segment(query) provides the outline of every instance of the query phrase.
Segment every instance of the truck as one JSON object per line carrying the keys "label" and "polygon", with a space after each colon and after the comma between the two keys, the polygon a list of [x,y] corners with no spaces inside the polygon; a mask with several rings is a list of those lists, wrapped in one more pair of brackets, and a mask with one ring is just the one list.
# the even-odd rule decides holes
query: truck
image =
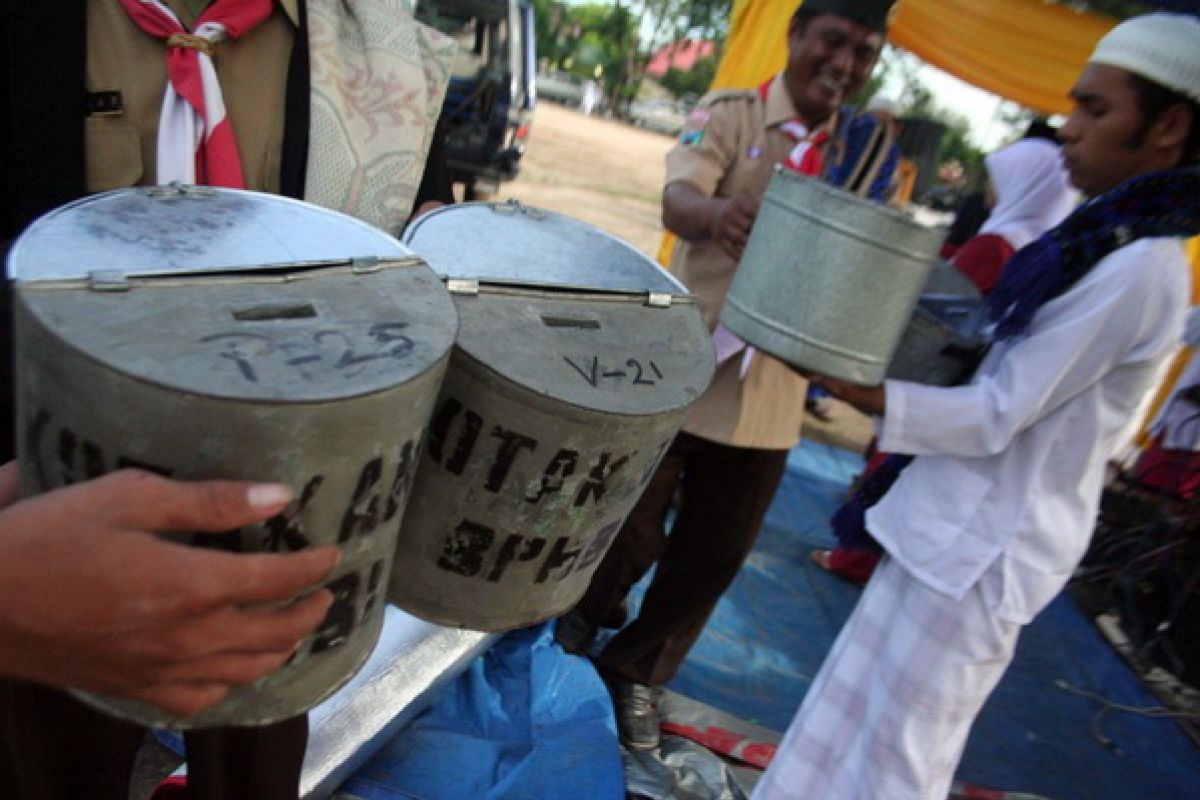
{"label": "truck", "polygon": [[486,200],[498,191],[500,182],[516,178],[531,125],[536,99],[536,59],[533,8],[529,0],[419,0],[414,13],[419,20],[453,38],[460,44],[437,129],[445,136],[445,150],[452,181],[463,186],[464,200]]}

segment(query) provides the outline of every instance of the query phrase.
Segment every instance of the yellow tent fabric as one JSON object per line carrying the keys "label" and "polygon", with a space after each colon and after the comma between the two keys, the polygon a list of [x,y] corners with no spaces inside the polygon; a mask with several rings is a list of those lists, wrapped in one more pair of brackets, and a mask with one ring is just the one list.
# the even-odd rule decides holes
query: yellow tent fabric
{"label": "yellow tent fabric", "polygon": [[[1096,15],[1074,12],[1062,5],[1048,3],[1043,0],[901,0],[889,36],[891,41],[931,64],[991,92],[1045,113],[1068,111],[1067,93],[1095,44],[1114,24],[1113,20]],[[782,69],[786,58],[786,34],[789,18],[799,3],[795,0],[735,0],[724,54],[711,88],[751,88]],[[1200,239],[1190,242],[1195,286],[1200,290]],[[666,234],[658,254],[659,261],[667,265],[675,238]]]}
{"label": "yellow tent fabric", "polygon": [[[1111,28],[1115,21],[1097,15],[1074,12],[1064,6],[1037,0],[901,0],[889,37],[894,44],[967,82],[1044,113],[1061,113],[1068,109],[1067,93],[1098,39]],[[798,4],[795,0],[735,0],[724,58],[713,83],[714,88],[753,86],[779,70],[785,61],[787,21]]]}
{"label": "yellow tent fabric", "polygon": [[[1180,375],[1197,351],[1193,347],[1184,346],[1176,357],[1169,368],[1141,423],[1136,442],[1141,448],[1149,442],[1148,428],[1174,389]],[[1195,306],[1200,305],[1200,237],[1195,237],[1188,241],[1188,252],[1192,266],[1192,286],[1191,305]]]}
{"label": "yellow tent fabric", "polygon": [[[929,63],[983,88],[1043,112],[1059,112],[1067,110],[1067,92],[1097,40],[1114,24],[1112,20],[1094,15],[1076,13],[1058,5],[1048,5],[1042,0],[901,0],[890,33],[890,40]],[[786,58],[786,35],[789,18],[799,4],[796,0],[734,0],[724,54],[712,84],[713,89],[754,87],[782,69]],[[658,260],[667,264],[675,241],[667,235],[659,249]]]}
{"label": "yellow tent fabric", "polygon": [[1074,12],[1064,5],[1048,4],[1040,0],[902,0],[889,38],[894,44],[918,56],[922,60],[985,90],[1045,113],[1066,113],[1069,109],[1068,92],[1098,40],[1115,24],[1115,20],[1092,14]]}

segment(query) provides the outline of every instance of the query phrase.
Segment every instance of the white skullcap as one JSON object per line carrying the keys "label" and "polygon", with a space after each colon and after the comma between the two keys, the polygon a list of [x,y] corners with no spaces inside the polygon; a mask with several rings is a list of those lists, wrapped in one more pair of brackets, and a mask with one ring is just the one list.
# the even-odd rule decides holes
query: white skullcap
{"label": "white skullcap", "polygon": [[1131,18],[1116,26],[1100,40],[1089,60],[1094,63],[1118,67],[1200,102],[1200,18],[1188,14],[1153,13]]}

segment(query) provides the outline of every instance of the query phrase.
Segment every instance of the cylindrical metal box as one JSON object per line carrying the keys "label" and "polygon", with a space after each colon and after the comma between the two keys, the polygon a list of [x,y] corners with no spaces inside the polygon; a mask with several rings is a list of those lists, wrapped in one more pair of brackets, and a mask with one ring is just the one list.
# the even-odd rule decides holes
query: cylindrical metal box
{"label": "cylindrical metal box", "polygon": [[910,320],[903,333],[888,366],[886,378],[937,385],[955,385],[969,376],[982,356],[988,342],[984,330],[987,320],[986,302],[970,279],[949,262],[937,261]]}
{"label": "cylindrical metal box", "polygon": [[298,497],[289,509],[264,524],[225,534],[170,534],[174,541],[241,552],[282,552],[335,543],[343,552],[337,571],[326,584],[337,598],[324,623],[287,665],[197,716],[178,720],[148,705],[83,694],[84,699],[106,711],[148,724],[192,727],[265,723],[301,713],[340,687],[368,657],[380,632],[387,577],[424,432],[445,370],[458,323],[452,301],[435,273],[394,239],[350,217],[283,198],[231,190],[167,187],[116,192],[79,201],[41,218],[18,240],[9,258],[10,273],[17,281],[16,327],[20,473],[24,492],[37,493],[133,465],[183,480],[213,478],[280,481],[295,488]]}
{"label": "cylindrical metal box", "polygon": [[680,425],[686,408],[707,388],[715,365],[711,342],[696,305],[683,286],[630,246],[582,222],[520,205],[467,204],[428,214],[406,234],[405,241],[447,280],[461,319],[460,333],[430,427],[387,598],[412,613],[443,624],[488,630],[518,628],[563,612],[575,604]]}
{"label": "cylindrical metal box", "polygon": [[873,385],[881,381],[899,338],[910,318],[944,236],[943,230],[924,227],[900,212],[857,197],[816,180],[776,168],[720,315],[723,324],[748,343],[798,367],[860,384]]}

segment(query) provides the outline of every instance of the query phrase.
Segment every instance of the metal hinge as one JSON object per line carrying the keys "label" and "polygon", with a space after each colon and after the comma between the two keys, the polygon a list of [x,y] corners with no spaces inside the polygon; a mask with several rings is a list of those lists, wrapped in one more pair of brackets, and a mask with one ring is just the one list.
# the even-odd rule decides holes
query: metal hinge
{"label": "metal hinge", "polygon": [[126,274],[118,270],[99,270],[88,273],[88,288],[93,291],[111,292],[120,291],[127,291],[130,287]]}
{"label": "metal hinge", "polygon": [[381,268],[380,259],[376,256],[362,256],[352,258],[351,263],[351,270],[353,274],[366,274],[379,271]]}
{"label": "metal hinge", "polygon": [[478,280],[474,279],[448,278],[446,284],[447,289],[451,294],[466,295],[479,295],[479,284]]}
{"label": "metal hinge", "polygon": [[652,307],[661,308],[667,308],[671,306],[672,302],[672,295],[669,293],[649,292],[647,296],[647,305]]}

